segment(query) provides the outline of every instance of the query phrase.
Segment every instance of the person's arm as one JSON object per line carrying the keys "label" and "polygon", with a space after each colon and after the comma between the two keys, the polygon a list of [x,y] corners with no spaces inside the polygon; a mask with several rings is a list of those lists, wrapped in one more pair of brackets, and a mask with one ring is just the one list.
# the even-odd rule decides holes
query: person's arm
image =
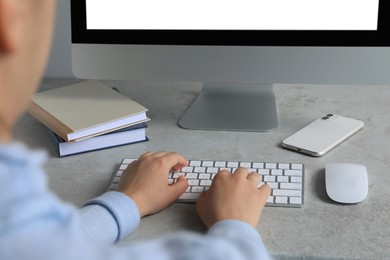
{"label": "person's arm", "polygon": [[140,157],[137,161],[132,163],[125,171],[119,183],[118,192],[109,192],[87,202],[80,211],[82,228],[85,234],[93,241],[109,243],[117,242],[135,230],[138,226],[141,218],[146,215],[153,214],[165,208],[177,199],[187,188],[188,184],[183,176],[174,185],[168,185],[168,172],[173,169],[179,169],[187,165],[188,161],[180,155],[173,153],[157,152],[159,153],[146,153]]}
{"label": "person's arm", "polygon": [[226,171],[220,171],[215,177],[209,190],[202,193],[199,198],[196,205],[197,213],[204,223],[209,228],[209,235],[221,238],[233,244],[232,247],[235,247],[243,259],[269,259],[268,254],[259,234],[255,228],[258,224],[263,209],[266,201],[270,193],[270,188],[267,184],[257,188],[261,177],[256,173],[249,173],[245,168],[239,168],[233,173]]}
{"label": "person's arm", "polygon": [[194,260],[200,259],[205,260],[268,260],[270,257],[265,248],[257,231],[250,225],[241,221],[235,220],[224,220],[213,225],[207,234],[201,234],[193,232],[179,232],[173,233],[154,239],[140,243],[124,244],[119,248],[116,248],[108,258],[123,259],[154,260],[171,259]]}
{"label": "person's arm", "polygon": [[81,227],[83,231],[89,239],[96,242],[111,243],[117,242],[128,235],[136,229],[140,222],[140,215],[136,204],[127,196],[121,192],[111,191],[89,201],[80,209]]}
{"label": "person's arm", "polygon": [[229,247],[234,248],[243,259],[268,259],[270,258],[264,244],[263,243],[260,235],[255,228],[248,224],[244,222],[237,220],[225,220],[217,223],[212,226],[209,230],[208,235],[213,238],[223,239],[226,243],[230,244]]}
{"label": "person's arm", "polygon": [[[156,257],[155,253],[172,257],[181,256],[188,256],[188,259],[196,259],[196,253],[200,258],[231,259],[260,259],[269,257],[259,234],[254,228],[258,222],[263,208],[270,191],[269,187],[265,185],[258,189],[259,176],[255,173],[249,174],[247,170],[240,168],[233,174],[223,170],[217,174],[209,190],[201,194],[196,206],[198,214],[210,231],[206,235],[194,234],[177,234],[167,237],[160,238],[144,244],[140,247],[145,248],[144,256]],[[129,200],[139,209],[138,218],[149,214],[153,214],[163,209],[176,200],[186,189],[188,185],[184,178],[170,186],[167,181],[167,174],[172,169],[177,169],[187,165],[187,161],[181,156],[175,153],[160,153],[146,153],[128,167],[121,178],[118,189],[118,195],[128,196]],[[121,230],[131,231],[126,225],[126,221],[121,221],[118,213],[112,214],[117,210],[121,210],[114,200],[108,200],[103,204],[101,198],[92,201],[92,205],[101,207],[108,212],[113,219],[117,230],[116,239],[123,237],[126,232]],[[129,246],[125,250],[128,256],[138,251],[137,246]],[[133,217],[130,213],[127,217],[130,222]],[[100,232],[105,231],[104,227]]]}
{"label": "person's arm", "polygon": [[[0,259],[140,259],[151,259],[155,260],[164,259],[211,259],[215,260],[240,259],[262,259],[266,252],[259,235],[253,227],[240,220],[225,220],[219,221],[212,226],[207,234],[200,234],[192,232],[182,232],[169,235],[144,242],[116,245],[105,243],[98,243],[90,238],[86,239],[85,232],[81,228],[83,224],[89,227],[95,227],[95,240],[106,241],[110,238],[114,240],[122,237],[134,227],[136,227],[140,217],[136,203],[126,194],[119,192],[110,192],[88,202],[82,213],[80,223],[80,211],[68,204],[60,200],[47,189],[46,180],[43,173],[43,159],[41,155],[34,156],[22,151],[17,147],[7,155],[0,147],[0,152],[7,160],[0,162],[3,167],[0,175],[0,179],[7,184],[0,192],[0,220],[0,229],[7,231],[0,233]],[[148,161],[153,166],[154,175],[145,174],[150,167],[138,167],[140,162],[136,163],[124,177],[125,187],[135,186],[130,191],[145,192],[145,195],[150,195],[145,188],[142,176],[145,176],[147,182],[156,174],[164,175],[165,169],[159,168],[160,162],[153,160]],[[169,193],[176,186],[170,186],[164,177],[160,191]],[[162,205],[167,205],[168,201],[164,201],[157,208],[147,207],[143,209],[150,212],[161,209]],[[175,199],[176,195],[169,198]],[[131,180],[126,178],[133,176]],[[133,181],[137,180],[137,186]],[[136,220],[132,225],[132,220]]]}
{"label": "person's arm", "polygon": [[[207,248],[211,247],[213,252],[218,252],[219,256],[229,252],[233,255],[239,255],[244,259],[258,259],[267,258],[267,252],[259,234],[254,227],[258,224],[265,203],[270,193],[269,185],[264,185],[258,188],[260,177],[257,173],[249,173],[245,168],[238,168],[234,174],[227,171],[221,171],[215,177],[209,190],[202,193],[196,205],[198,214],[209,230],[208,234],[195,240],[192,244],[200,247],[188,248],[189,251],[204,251],[203,258],[211,254]],[[141,216],[158,212],[176,200],[186,189],[188,185],[184,179],[180,179],[173,185],[167,185],[167,174],[172,169],[178,169],[188,164],[187,160],[177,153],[148,153],[143,155],[128,168],[120,182],[118,190],[131,197],[140,209]],[[181,244],[192,243],[181,239],[180,236],[175,236],[171,239]],[[178,249],[178,253],[185,254],[184,249]],[[217,259],[225,259],[219,257]]]}

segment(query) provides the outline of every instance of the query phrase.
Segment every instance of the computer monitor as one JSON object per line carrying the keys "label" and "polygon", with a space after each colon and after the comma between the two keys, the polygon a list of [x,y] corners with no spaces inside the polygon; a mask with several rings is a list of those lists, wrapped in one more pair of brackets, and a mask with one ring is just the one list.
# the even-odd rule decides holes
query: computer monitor
{"label": "computer monitor", "polygon": [[182,128],[250,131],[270,131],[277,128],[277,110],[272,85],[278,83],[325,84],[390,84],[390,1],[386,0],[187,0],[71,0],[72,29],[72,62],[75,76],[87,79],[141,80],[166,81],[192,81],[203,82],[203,88],[198,97],[178,123]]}

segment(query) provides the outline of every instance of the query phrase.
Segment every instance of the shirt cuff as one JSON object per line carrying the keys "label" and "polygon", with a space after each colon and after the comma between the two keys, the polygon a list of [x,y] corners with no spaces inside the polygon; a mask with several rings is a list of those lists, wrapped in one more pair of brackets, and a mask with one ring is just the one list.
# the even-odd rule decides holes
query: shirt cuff
{"label": "shirt cuff", "polygon": [[209,230],[208,235],[219,237],[223,237],[223,238],[231,241],[235,244],[239,246],[247,255],[249,260],[253,255],[260,256],[255,259],[271,259],[263,243],[260,235],[255,228],[248,224],[242,221],[236,220],[223,220],[213,225]]}
{"label": "shirt cuff", "polygon": [[104,207],[107,211],[111,213],[112,217],[114,218],[117,225],[118,231],[118,235],[116,241],[119,241],[132,232],[139,226],[140,220],[140,215],[139,210],[133,200],[126,195],[120,192],[114,191],[110,191],[98,197],[88,201],[84,206],[97,205]]}
{"label": "shirt cuff", "polygon": [[263,244],[259,233],[250,225],[242,221],[236,220],[224,220],[216,223],[209,229],[208,233],[211,235],[233,237],[231,236],[238,237],[237,233],[241,237],[246,237],[251,240],[255,242]]}

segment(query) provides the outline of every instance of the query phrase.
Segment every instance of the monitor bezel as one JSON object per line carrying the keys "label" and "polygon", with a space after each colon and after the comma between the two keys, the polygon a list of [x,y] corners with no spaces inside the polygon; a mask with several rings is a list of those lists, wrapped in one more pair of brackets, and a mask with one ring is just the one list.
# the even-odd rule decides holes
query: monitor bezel
{"label": "monitor bezel", "polygon": [[279,30],[274,31],[266,30],[259,31],[247,30],[137,30],[87,30],[86,7],[86,0],[71,0],[71,15],[72,43],[101,44],[168,45],[188,45],[227,46],[352,46],[390,46],[390,18],[386,14],[390,13],[390,1],[386,0],[379,0],[378,30],[374,31],[331,31],[293,30],[289,31]]}

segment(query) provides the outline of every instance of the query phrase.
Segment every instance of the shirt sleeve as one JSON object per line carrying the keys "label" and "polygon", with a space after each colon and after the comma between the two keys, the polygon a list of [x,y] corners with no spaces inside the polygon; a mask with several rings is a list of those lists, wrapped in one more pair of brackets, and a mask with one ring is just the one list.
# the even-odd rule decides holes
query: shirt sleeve
{"label": "shirt sleeve", "polygon": [[139,211],[135,203],[129,197],[122,193],[115,191],[104,193],[104,194],[87,202],[81,210],[81,225],[84,232],[90,239],[97,242],[110,243],[117,242],[132,232],[139,226],[140,220],[140,216]]}
{"label": "shirt sleeve", "polygon": [[212,226],[207,234],[211,237],[221,238],[225,239],[231,243],[235,244],[236,247],[240,249],[246,259],[268,259],[270,258],[264,244],[263,243],[260,234],[253,227],[246,223],[241,221],[235,220],[227,220],[216,223]]}
{"label": "shirt sleeve", "polygon": [[236,220],[224,220],[214,225],[207,234],[202,234],[191,232],[179,232],[141,243],[123,244],[115,249],[109,257],[111,259],[117,257],[117,259],[160,260],[164,259],[203,260],[266,260],[271,259],[262,241],[260,236],[253,227],[243,222]]}
{"label": "shirt sleeve", "polygon": [[47,184],[42,165],[44,158],[39,154],[31,154],[19,146],[5,147],[0,145],[0,259],[37,260],[53,259],[60,260],[70,259],[119,260],[123,259],[152,260],[182,259],[189,260],[224,260],[267,259],[268,255],[257,231],[248,224],[235,220],[227,220],[217,223],[205,234],[190,232],[179,232],[147,241],[128,243],[111,243],[122,239],[138,227],[140,220],[139,212],[134,202],[124,194],[117,192],[109,192],[87,202],[81,210],[61,200],[47,189]]}
{"label": "shirt sleeve", "polygon": [[[123,244],[111,251],[112,255],[110,257],[121,259],[125,259],[129,257],[135,259],[233,259],[237,260],[242,259],[270,259],[267,251],[258,232],[251,226],[244,222],[236,220],[224,220],[213,225],[209,230],[207,234],[201,234],[189,232],[180,232],[141,243],[131,244],[127,245]],[[99,242],[112,243],[120,240],[135,230],[138,226],[140,222],[140,217],[138,209],[135,203],[127,196],[119,192],[109,192],[87,202],[81,210],[81,222],[85,233],[91,240]]]}

